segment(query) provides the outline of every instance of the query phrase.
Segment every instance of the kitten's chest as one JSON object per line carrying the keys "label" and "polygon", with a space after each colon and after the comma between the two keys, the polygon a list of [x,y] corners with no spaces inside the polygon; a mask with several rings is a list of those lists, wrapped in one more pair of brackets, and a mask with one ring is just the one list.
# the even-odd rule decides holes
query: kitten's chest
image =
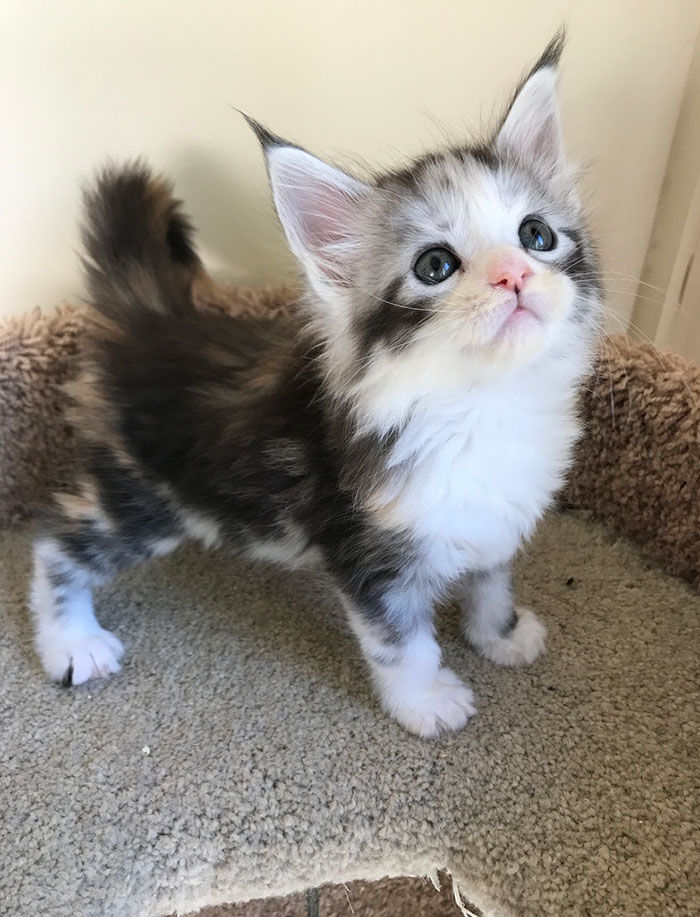
{"label": "kitten's chest", "polygon": [[519,391],[460,406],[452,404],[418,419],[415,428],[408,427],[397,447],[397,458],[406,453],[385,493],[384,524],[409,532],[419,545],[424,558],[438,575],[450,578],[467,568],[489,567],[509,560],[523,539],[529,536],[556,489],[561,485],[578,429],[568,398],[544,397],[542,392]]}

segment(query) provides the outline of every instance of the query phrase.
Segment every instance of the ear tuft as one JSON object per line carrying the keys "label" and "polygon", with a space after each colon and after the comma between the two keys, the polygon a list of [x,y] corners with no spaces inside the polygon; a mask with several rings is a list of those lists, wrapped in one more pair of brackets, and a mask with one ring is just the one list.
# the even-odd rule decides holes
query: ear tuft
{"label": "ear tuft", "polygon": [[566,44],[566,29],[563,25],[554,35],[528,75],[528,78],[541,69],[548,68],[557,70]]}
{"label": "ear tuft", "polygon": [[357,222],[361,205],[371,193],[372,188],[273,133],[253,119],[243,115],[263,145],[276,209],[292,251],[300,261],[312,283],[331,283],[338,286],[347,286],[352,276],[352,260],[358,243]]}
{"label": "ear tuft", "polygon": [[562,27],[554,36],[515,94],[495,139],[496,150],[524,159],[546,175],[552,176],[563,168],[565,160],[557,94],[557,69],[565,43],[565,32]]}
{"label": "ear tuft", "polygon": [[295,146],[274,133],[261,123],[244,112],[236,109],[244,118],[251,129],[252,129],[261,145],[265,149],[272,146]]}

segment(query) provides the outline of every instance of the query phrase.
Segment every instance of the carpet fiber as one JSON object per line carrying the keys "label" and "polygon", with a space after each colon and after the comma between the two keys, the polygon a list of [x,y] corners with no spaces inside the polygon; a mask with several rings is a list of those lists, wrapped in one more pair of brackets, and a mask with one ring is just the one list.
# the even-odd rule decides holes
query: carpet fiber
{"label": "carpet fiber", "polygon": [[33,656],[25,602],[29,563],[29,533],[21,528],[0,536],[0,669],[2,673],[0,803],[0,900],[12,914],[60,917],[144,917],[295,891],[327,882],[451,870],[472,910],[517,917],[695,915],[700,894],[697,806],[700,788],[698,757],[700,597],[580,514],[550,517],[518,566],[518,598],[540,610],[550,629],[549,653],[530,670],[509,672],[478,659],[458,638],[455,612],[448,608],[440,621],[447,660],[474,687],[480,712],[461,734],[429,743],[410,736],[379,711],[329,592],[316,579],[188,550],[123,577],[99,595],[100,619],[128,645],[125,669],[111,681],[66,691],[45,681]]}

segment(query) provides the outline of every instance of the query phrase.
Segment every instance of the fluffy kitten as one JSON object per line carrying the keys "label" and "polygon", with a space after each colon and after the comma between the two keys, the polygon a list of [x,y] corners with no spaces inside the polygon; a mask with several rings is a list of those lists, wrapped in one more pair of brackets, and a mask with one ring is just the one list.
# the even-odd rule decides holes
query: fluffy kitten
{"label": "fluffy kitten", "polygon": [[461,728],[474,712],[472,693],[454,672],[442,666],[433,626],[434,603],[455,589],[464,607],[464,634],[474,648],[498,664],[529,664],[543,651],[545,629],[532,611],[513,609],[510,562],[562,483],[578,431],[575,409],[577,384],[588,370],[601,307],[596,264],[562,146],[555,88],[563,37],[555,37],[521,86],[490,142],[425,156],[408,167],[362,182],[250,122],[264,149],[278,215],[305,276],[304,328],[291,333],[287,324],[205,314],[193,306],[193,285],[207,278],[192,244],[192,231],[167,183],[140,165],[105,171],[87,197],[86,268],[93,318],[83,377],[72,389],[72,418],[80,440],[81,471],[71,492],[59,493],[36,541],[32,602],[38,652],[47,674],[69,686],[118,671],[123,646],[94,617],[91,591],[131,564],[169,552],[190,538],[225,546],[253,557],[322,569],[336,587],[384,709],[421,737]]}

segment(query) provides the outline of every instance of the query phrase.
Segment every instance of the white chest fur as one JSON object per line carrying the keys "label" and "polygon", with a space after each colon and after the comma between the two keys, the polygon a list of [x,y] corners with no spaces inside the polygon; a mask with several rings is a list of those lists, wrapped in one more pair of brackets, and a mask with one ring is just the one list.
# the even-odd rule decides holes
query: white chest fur
{"label": "white chest fur", "polygon": [[554,373],[537,370],[475,390],[434,398],[418,406],[391,454],[392,480],[373,500],[380,525],[407,531],[417,539],[434,576],[448,581],[468,569],[484,569],[506,562],[529,535],[563,479],[578,431],[573,405],[573,381],[568,373]]}

